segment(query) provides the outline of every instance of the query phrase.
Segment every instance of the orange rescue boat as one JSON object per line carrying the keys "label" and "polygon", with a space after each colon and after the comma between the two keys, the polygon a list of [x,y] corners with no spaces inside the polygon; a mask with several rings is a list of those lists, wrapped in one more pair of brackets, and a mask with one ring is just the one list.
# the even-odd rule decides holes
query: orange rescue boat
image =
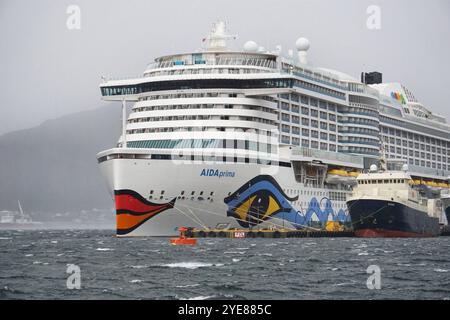
{"label": "orange rescue boat", "polygon": [[189,230],[185,227],[181,227],[179,228],[180,234],[179,238],[172,238],[170,239],[170,243],[173,245],[196,245],[197,241],[197,239],[193,238],[187,238],[186,236],[186,232]]}

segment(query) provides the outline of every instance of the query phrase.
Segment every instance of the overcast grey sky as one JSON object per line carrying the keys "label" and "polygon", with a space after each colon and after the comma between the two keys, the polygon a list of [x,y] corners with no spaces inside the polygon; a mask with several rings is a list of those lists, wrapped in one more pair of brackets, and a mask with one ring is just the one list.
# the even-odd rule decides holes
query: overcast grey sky
{"label": "overcast grey sky", "polygon": [[[406,85],[423,104],[450,119],[450,91],[447,77],[450,73],[450,0],[292,0],[226,0],[152,1],[136,0],[119,1],[103,0],[38,1],[20,0],[0,0],[0,95],[1,101],[0,134],[37,125],[43,121],[73,112],[95,108],[102,104],[98,87],[101,76],[134,76],[142,73],[146,65],[159,55],[195,50],[200,47],[201,39],[208,33],[212,23],[219,19],[228,20],[231,33],[238,34],[237,47],[251,39],[268,49],[274,50],[276,45],[281,44],[285,53],[294,46],[295,41],[300,35],[310,39],[309,61],[314,65],[338,70],[358,77],[362,69],[382,71],[385,82],[398,81]],[[370,30],[366,27],[367,7],[372,4],[381,7],[381,30]],[[74,4],[81,8],[81,30],[67,30],[67,7]]]}

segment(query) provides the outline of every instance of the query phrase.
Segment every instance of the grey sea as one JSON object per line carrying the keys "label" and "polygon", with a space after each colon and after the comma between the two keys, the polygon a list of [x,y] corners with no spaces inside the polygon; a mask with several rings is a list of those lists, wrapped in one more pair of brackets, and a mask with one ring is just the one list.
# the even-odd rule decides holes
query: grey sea
{"label": "grey sea", "polygon": [[[167,238],[116,238],[113,231],[75,230],[34,231],[0,231],[0,299],[269,299],[450,299],[450,237],[427,239],[367,239],[345,238],[275,239],[199,239],[197,247],[171,246]],[[68,289],[74,285],[70,265],[75,265],[79,270],[80,289]],[[374,274],[367,271],[380,270],[380,289],[374,288]]]}

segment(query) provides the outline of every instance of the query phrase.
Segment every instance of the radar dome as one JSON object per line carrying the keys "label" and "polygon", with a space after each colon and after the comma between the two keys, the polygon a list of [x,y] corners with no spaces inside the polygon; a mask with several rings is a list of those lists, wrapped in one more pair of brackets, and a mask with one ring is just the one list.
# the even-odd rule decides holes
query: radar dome
{"label": "radar dome", "polygon": [[408,165],[406,164],[405,163],[402,167],[402,171],[407,172],[409,169]]}
{"label": "radar dome", "polygon": [[369,170],[371,171],[369,172],[377,172],[378,168],[377,169],[377,165],[373,164],[371,165]]}
{"label": "radar dome", "polygon": [[244,45],[244,50],[248,52],[256,52],[258,50],[258,46],[256,42],[249,40],[251,41],[247,41]]}
{"label": "radar dome", "polygon": [[296,44],[295,44],[298,51],[307,51],[310,47],[310,43],[308,39],[304,38],[300,37],[302,38],[297,39]]}

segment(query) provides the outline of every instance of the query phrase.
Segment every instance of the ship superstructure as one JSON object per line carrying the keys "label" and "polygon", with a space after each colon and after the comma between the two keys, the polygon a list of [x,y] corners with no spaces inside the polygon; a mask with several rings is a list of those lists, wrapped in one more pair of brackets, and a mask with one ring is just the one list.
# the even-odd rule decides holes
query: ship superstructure
{"label": "ship superstructure", "polygon": [[[98,154],[98,161],[115,199],[118,235],[175,235],[179,226],[213,228],[294,228],[317,227],[331,220],[350,223],[346,202],[359,173],[378,161],[381,141],[386,145],[388,158],[409,163],[411,178],[426,186],[442,189],[449,188],[446,179],[450,162],[450,128],[443,118],[432,113],[420,104],[405,87],[397,84],[369,84],[336,71],[309,66],[307,57],[310,42],[303,37],[296,41],[297,58],[291,52],[283,58],[280,48],[269,53],[252,41],[246,43],[243,50],[229,50],[227,40],[234,37],[227,35],[225,24],[219,22],[205,39],[206,47],[201,51],[160,57],[147,67],[142,77],[122,80],[104,80],[100,86],[103,99],[107,101],[121,101],[123,110],[123,132],[116,147]],[[131,114],[126,114],[127,102],[133,103]]]}

